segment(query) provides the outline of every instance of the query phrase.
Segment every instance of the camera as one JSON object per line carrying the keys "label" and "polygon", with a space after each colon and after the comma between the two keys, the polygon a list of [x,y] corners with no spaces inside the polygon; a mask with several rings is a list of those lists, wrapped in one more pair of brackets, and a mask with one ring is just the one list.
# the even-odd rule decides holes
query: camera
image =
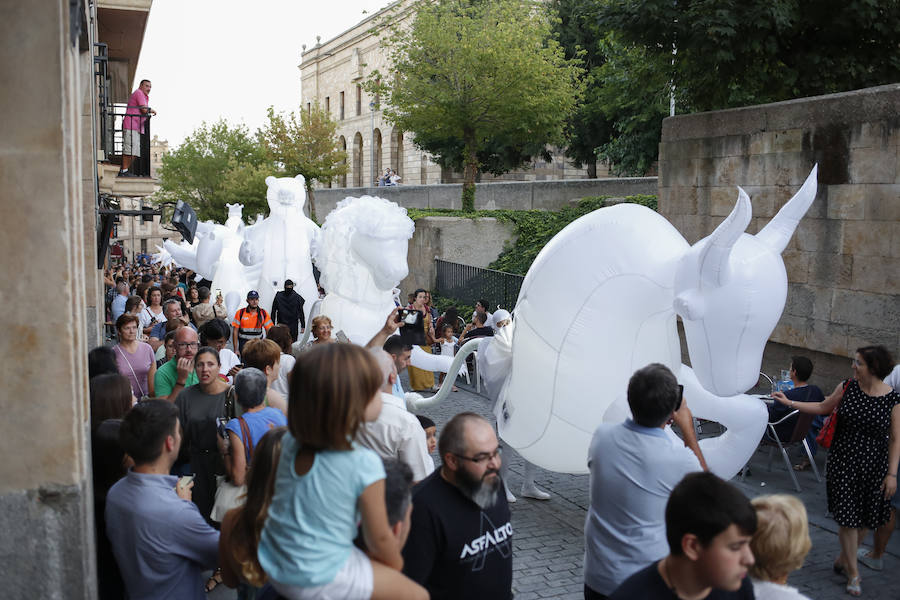
{"label": "camera", "polygon": [[422,312],[414,309],[406,309],[400,308],[397,317],[397,322],[402,323],[399,332],[400,337],[404,344],[413,346],[416,345],[423,346],[426,341],[424,327],[424,317]]}
{"label": "camera", "polygon": [[397,318],[397,322],[401,322],[405,325],[415,325],[419,317],[419,311],[412,309],[403,309],[401,308],[398,312]]}

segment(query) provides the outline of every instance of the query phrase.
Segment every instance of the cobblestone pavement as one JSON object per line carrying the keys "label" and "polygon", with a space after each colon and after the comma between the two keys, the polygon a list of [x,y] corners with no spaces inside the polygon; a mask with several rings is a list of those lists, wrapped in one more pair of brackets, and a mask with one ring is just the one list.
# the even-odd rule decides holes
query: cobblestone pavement
{"label": "cobblestone pavement", "polygon": [[[555,599],[583,599],[583,526],[589,500],[588,476],[561,474],[540,470],[536,480],[539,486],[553,495],[549,502],[520,498],[511,506],[514,531],[513,586],[516,600]],[[825,484],[816,482],[811,470],[797,474],[802,491],[799,495],[806,505],[810,518],[810,530],[813,546],[803,568],[790,577],[789,583],[814,600],[843,599],[849,597],[844,593],[845,578],[832,573],[831,565],[839,550],[836,524],[826,516]],[[738,476],[734,481],[749,497],[769,493],[796,493],[780,457],[774,456],[771,473],[767,469],[767,454],[760,450],[751,461],[751,473],[743,483]],[[882,573],[861,567],[864,597],[882,600],[900,600],[900,533],[892,538]],[[493,421],[488,400],[464,384],[458,384],[460,391],[451,394],[443,404],[421,412],[437,422],[439,435],[443,426],[454,414],[464,411],[476,412]],[[523,461],[516,453],[507,451],[503,458],[510,463],[509,486],[517,495],[522,482]],[[235,598],[234,592],[220,587],[209,598]],[[821,473],[824,467],[825,452],[820,451],[816,459]],[[406,387],[408,382],[404,373],[403,382]]]}
{"label": "cobblestone pavement", "polygon": [[[549,502],[520,498],[511,506],[514,531],[514,590],[516,600],[583,598],[583,526],[589,499],[588,476],[561,474],[540,470],[536,480],[539,486],[553,495]],[[831,566],[839,550],[836,522],[826,517],[825,483],[817,483],[811,470],[796,474],[802,491],[797,494],[780,456],[775,454],[772,461],[772,471],[768,472],[768,456],[764,450],[757,452],[751,462],[751,472],[743,483],[738,475],[734,481],[749,497],[763,494],[787,493],[798,495],[805,502],[810,518],[810,533],[813,545],[803,568],[790,577],[789,583],[814,600],[844,599],[846,578],[833,573]],[[882,600],[900,600],[900,532],[891,538],[882,573],[860,567],[864,597]],[[489,401],[467,386],[459,384],[460,392],[451,394],[442,405],[421,412],[436,421],[439,435],[443,424],[458,412],[469,410],[479,413],[493,421]],[[523,460],[513,452],[505,451],[504,460],[510,461],[509,485],[517,495],[522,482]],[[824,470],[825,452],[821,450],[815,458],[821,474]]]}

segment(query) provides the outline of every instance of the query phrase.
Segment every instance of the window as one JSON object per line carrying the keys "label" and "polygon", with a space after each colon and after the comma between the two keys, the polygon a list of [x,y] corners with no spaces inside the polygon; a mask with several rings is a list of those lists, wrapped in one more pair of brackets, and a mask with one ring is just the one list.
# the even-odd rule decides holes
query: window
{"label": "window", "polygon": [[325,97],[325,112],[330,115],[330,97]]}
{"label": "window", "polygon": [[361,85],[357,85],[356,92],[356,116],[360,116],[362,113],[362,89]]}
{"label": "window", "polygon": [[339,116],[340,120],[344,120],[345,116],[345,96],[343,91],[341,90],[339,100],[340,103],[339,108]]}

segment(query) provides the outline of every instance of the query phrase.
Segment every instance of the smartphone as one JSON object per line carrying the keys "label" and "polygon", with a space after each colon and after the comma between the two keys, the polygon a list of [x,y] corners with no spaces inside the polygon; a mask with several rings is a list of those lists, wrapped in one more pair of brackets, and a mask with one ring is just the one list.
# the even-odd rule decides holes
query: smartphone
{"label": "smartphone", "polygon": [[216,297],[221,297],[222,295],[222,290],[218,288],[216,290]]}
{"label": "smartphone", "polygon": [[336,332],[335,336],[339,343],[349,343],[350,341],[346,334],[341,330],[340,330]]}
{"label": "smartphone", "polygon": [[680,409],[683,402],[683,392],[684,386],[679,384],[678,387],[678,396],[675,408],[675,412],[676,412]]}
{"label": "smartphone", "polygon": [[218,435],[224,439],[228,439],[228,433],[225,427],[226,427],[227,423],[229,419],[222,417],[218,417],[220,418],[216,418],[217,428]]}
{"label": "smartphone", "polygon": [[178,488],[184,488],[194,480],[195,476],[194,473],[190,475],[182,476],[178,482]]}

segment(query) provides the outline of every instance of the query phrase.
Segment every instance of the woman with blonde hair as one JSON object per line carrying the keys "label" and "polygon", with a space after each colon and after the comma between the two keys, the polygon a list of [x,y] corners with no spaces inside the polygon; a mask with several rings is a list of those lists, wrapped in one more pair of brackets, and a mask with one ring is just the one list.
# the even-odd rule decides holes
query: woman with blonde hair
{"label": "woman with blonde hair", "polygon": [[319,345],[336,342],[336,339],[331,336],[333,327],[331,319],[325,315],[318,315],[311,320],[311,332],[315,339],[309,341],[303,348],[304,352]]}
{"label": "woman with blonde hair", "polygon": [[254,598],[256,591],[266,583],[267,577],[259,564],[256,552],[262,530],[274,492],[277,466],[281,452],[281,442],[287,427],[277,427],[267,432],[257,444],[247,476],[247,493],[243,505],[228,511],[222,521],[219,545],[219,561],[223,583],[230,588],[238,587],[238,600]]}
{"label": "woman with blonde hair", "polygon": [[801,501],[793,496],[785,494],[759,496],[751,501],[757,513],[757,529],[750,542],[750,546],[756,561],[750,570],[755,597],[760,600],[810,600],[795,588],[786,585],[789,574],[800,568],[811,547],[806,509]]}

